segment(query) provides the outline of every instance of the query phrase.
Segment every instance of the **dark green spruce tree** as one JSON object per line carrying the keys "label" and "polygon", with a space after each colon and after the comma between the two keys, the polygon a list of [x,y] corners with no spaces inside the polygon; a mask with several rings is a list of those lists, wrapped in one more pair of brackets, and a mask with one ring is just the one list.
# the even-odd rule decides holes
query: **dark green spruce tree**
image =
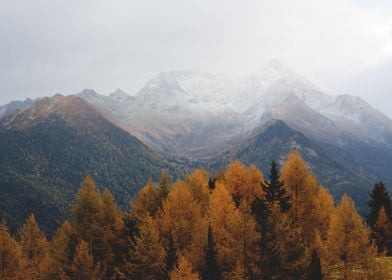
{"label": "dark green spruce tree", "polygon": [[379,181],[381,182],[376,183],[373,188],[370,194],[369,195],[369,199],[368,204],[370,211],[367,217],[367,222],[371,229],[375,230],[374,229],[377,219],[379,213],[382,206],[383,206],[386,212],[386,213],[391,220],[392,216],[392,203],[391,198],[383,182]]}
{"label": "dark green spruce tree", "polygon": [[216,246],[213,236],[213,234],[211,226],[209,226],[208,229],[208,236],[207,245],[205,253],[205,261],[203,270],[202,275],[202,280],[218,280],[222,279],[222,275],[217,261]]}
{"label": "dark green spruce tree", "polygon": [[280,179],[280,174],[278,166],[275,161],[272,161],[270,168],[269,181],[266,181],[261,187],[265,195],[263,198],[256,197],[252,204],[252,211],[255,218],[258,232],[260,233],[262,237],[259,245],[261,254],[259,264],[263,275],[263,279],[271,279],[273,268],[279,268],[279,258],[274,249],[275,242],[273,234],[270,233],[275,227],[275,223],[279,222],[271,219],[271,210],[274,205],[279,205],[282,213],[287,211],[291,208],[290,197],[287,193],[284,187],[284,183]]}
{"label": "dark green spruce tree", "polygon": [[283,212],[287,211],[291,208],[290,197],[287,193],[285,189],[284,184],[280,179],[280,175],[279,168],[276,162],[273,160],[270,167],[269,182],[266,182],[263,189],[265,194],[265,202],[269,204],[278,203],[280,206]]}
{"label": "dark green spruce tree", "polygon": [[176,249],[174,245],[174,242],[172,234],[170,233],[167,247],[166,264],[166,268],[167,276],[168,280],[170,277],[170,273],[177,264],[178,263],[178,259]]}
{"label": "dark green spruce tree", "polygon": [[208,187],[211,191],[215,189],[215,186],[216,180],[217,179],[213,178],[210,177],[208,181]]}
{"label": "dark green spruce tree", "polygon": [[316,250],[313,250],[311,258],[311,262],[309,268],[309,273],[307,279],[310,280],[320,280],[324,279],[322,271],[322,267],[320,259]]}

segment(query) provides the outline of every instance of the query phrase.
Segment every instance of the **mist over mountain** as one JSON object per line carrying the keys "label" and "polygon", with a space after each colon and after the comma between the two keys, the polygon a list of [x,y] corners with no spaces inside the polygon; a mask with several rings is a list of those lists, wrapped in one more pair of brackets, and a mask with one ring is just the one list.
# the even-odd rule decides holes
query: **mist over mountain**
{"label": "mist over mountain", "polygon": [[[233,159],[240,159],[249,164],[255,163],[265,171],[271,159],[283,161],[289,150],[295,148],[304,153],[312,169],[320,179],[337,197],[346,192],[355,197],[362,211],[366,210],[365,199],[374,180],[385,180],[388,184],[392,184],[388,163],[392,158],[392,120],[357,96],[344,95],[332,96],[322,90],[309,80],[297,74],[276,59],[262,65],[251,74],[237,79],[195,71],[180,71],[163,72],[151,80],[134,96],[122,97],[120,103],[110,96],[92,95],[85,91],[79,95],[91,103],[110,111],[124,122],[126,128],[150,146],[169,155],[188,158],[193,163],[201,162],[215,169]],[[271,120],[281,120],[287,126],[287,130],[273,126],[268,129],[260,129],[265,125],[269,126]],[[275,129],[279,141],[275,143],[265,135]],[[293,145],[293,134],[303,144]],[[264,141],[254,141],[261,137]]]}
{"label": "mist over mountain", "polygon": [[[342,136],[348,134],[368,143],[390,145],[392,141],[392,121],[384,114],[372,107],[359,97],[347,95],[332,96],[324,92],[311,82],[297,74],[276,59],[262,65],[251,74],[237,79],[229,79],[225,77],[196,71],[173,72],[163,72],[151,80],[134,96],[126,96],[122,91],[117,91],[122,96],[112,94],[108,96],[93,94],[88,90],[80,93],[81,97],[94,104],[110,111],[125,123],[132,132],[157,149],[170,154],[183,155],[196,158],[211,154],[215,149],[215,138],[219,139],[221,149],[228,146],[235,138],[251,132],[255,127],[271,119],[281,119],[291,127],[318,141],[335,144],[340,142]],[[200,134],[204,134],[209,141],[197,140]],[[210,136],[214,129],[214,137]]]}
{"label": "mist over mountain", "polygon": [[[249,164],[254,163],[265,171],[271,159],[283,161],[290,149],[299,149],[323,184],[329,188],[337,197],[346,192],[350,193],[360,204],[361,209],[365,209],[364,201],[373,181],[383,180],[392,185],[389,164],[392,159],[392,120],[357,96],[345,95],[333,96],[325,92],[313,83],[293,71],[277,60],[273,60],[260,66],[251,74],[235,79],[198,71],[178,71],[162,72],[150,80],[136,94],[131,96],[119,89],[108,95],[100,95],[92,89],[85,89],[77,95],[94,106],[96,111],[113,125],[135,136],[154,150],[166,156],[169,161],[181,162],[182,168],[186,169],[198,165],[207,165],[214,171],[227,164],[228,160],[239,159]],[[29,127],[37,118],[27,117],[17,112],[12,118],[19,121],[13,126],[10,117],[2,119],[3,127]],[[96,124],[96,120],[90,122],[83,114],[76,115],[72,112],[62,114],[69,123],[77,120],[78,126],[85,126],[82,130]],[[40,108],[37,104],[44,102],[40,99],[29,112],[47,117],[47,107]],[[11,112],[19,109],[7,105],[2,107]],[[49,108],[61,111],[61,107],[48,104]]]}

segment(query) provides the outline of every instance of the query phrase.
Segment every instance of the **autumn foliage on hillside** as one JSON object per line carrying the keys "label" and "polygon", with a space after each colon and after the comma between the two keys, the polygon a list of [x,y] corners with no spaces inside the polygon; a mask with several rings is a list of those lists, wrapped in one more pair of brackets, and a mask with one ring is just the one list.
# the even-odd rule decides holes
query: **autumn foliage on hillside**
{"label": "autumn foliage on hillside", "polygon": [[49,242],[39,227],[32,213],[15,236],[11,236],[4,221],[0,226],[0,279],[169,279],[173,280],[266,279],[389,279],[387,267],[378,259],[391,251],[392,229],[390,200],[386,190],[379,187],[373,191],[369,204],[372,210],[366,225],[356,210],[354,203],[348,196],[343,196],[337,206],[326,189],[321,186],[298,152],[294,151],[288,157],[281,169],[273,161],[267,177],[253,165],[246,166],[237,161],[232,162],[225,171],[211,179],[205,169],[196,169],[183,180],[171,183],[169,174],[165,172],[158,183],[148,182],[131,201],[129,212],[120,210],[107,188],[100,192],[90,176],[85,178],[78,193],[72,212],[72,220],[63,222]]}

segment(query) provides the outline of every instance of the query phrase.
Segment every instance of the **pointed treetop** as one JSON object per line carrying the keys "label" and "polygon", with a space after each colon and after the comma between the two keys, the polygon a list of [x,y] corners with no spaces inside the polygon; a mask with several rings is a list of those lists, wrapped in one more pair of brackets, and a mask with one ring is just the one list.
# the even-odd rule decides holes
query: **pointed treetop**
{"label": "pointed treetop", "polygon": [[270,181],[266,183],[264,187],[265,199],[267,203],[271,204],[275,203],[279,203],[280,207],[284,212],[289,210],[291,208],[290,197],[287,193],[285,188],[284,183],[280,178],[279,168],[276,162],[273,160],[271,163],[270,172],[269,177]]}
{"label": "pointed treetop", "polygon": [[162,176],[159,182],[159,188],[162,199],[166,199],[167,196],[170,190],[170,175],[168,171],[169,170],[164,170],[162,174]]}

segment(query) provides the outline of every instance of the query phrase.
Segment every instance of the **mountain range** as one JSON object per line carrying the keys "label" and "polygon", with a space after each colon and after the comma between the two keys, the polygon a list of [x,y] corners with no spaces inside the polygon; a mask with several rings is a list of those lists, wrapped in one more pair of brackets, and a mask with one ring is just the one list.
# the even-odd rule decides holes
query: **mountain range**
{"label": "mountain range", "polygon": [[237,79],[229,79],[224,77],[201,72],[190,71],[182,72],[163,72],[152,79],[135,95],[131,96],[119,90],[107,96],[100,95],[92,90],[84,90],[78,95],[92,104],[109,111],[125,124],[129,131],[156,149],[169,154],[198,159],[220,151],[240,138],[249,135],[255,128],[272,119],[281,119],[292,128],[315,140],[336,145],[344,144],[344,138],[351,137],[372,145],[382,145],[390,148],[392,141],[392,120],[357,96],[344,95],[332,96],[324,92],[315,85],[288,68],[278,61],[272,60],[259,68],[250,75]]}
{"label": "mountain range", "polygon": [[35,213],[43,228],[50,233],[66,218],[83,178],[88,174],[93,177],[100,189],[107,186],[120,205],[126,208],[134,194],[146,183],[148,179],[158,180],[163,169],[168,169],[175,177],[179,169],[134,137],[108,120],[95,108],[77,96],[62,96],[58,95],[50,98],[43,98],[34,102],[32,106],[8,115],[0,119],[0,216],[6,219],[10,227],[14,229],[21,225],[31,212]]}
{"label": "mountain range", "polygon": [[[248,164],[254,163],[266,173],[270,161],[274,159],[282,163],[290,150],[294,148],[300,150],[311,169],[336,197],[347,192],[354,198],[362,212],[366,211],[367,195],[374,181],[381,180],[392,186],[392,175],[390,164],[392,157],[392,120],[357,96],[347,95],[330,95],[308,80],[275,59],[257,68],[252,74],[235,79],[198,71],[180,71],[162,72],[150,80],[134,95],[130,95],[119,89],[108,95],[102,95],[89,88],[73,96],[59,96],[11,103],[0,107],[0,135],[2,168],[0,192],[13,193],[14,197],[4,200],[18,202],[17,188],[31,188],[38,192],[56,193],[59,188],[69,197],[68,189],[74,192],[84,173],[89,172],[97,176],[99,184],[111,186],[116,196],[124,205],[135,190],[151,177],[156,180],[163,168],[171,169],[176,175],[187,169],[201,165],[208,167],[210,171],[218,170],[234,159],[239,159]],[[42,179],[56,165],[57,179]],[[0,211],[7,213],[10,208],[2,207]],[[23,167],[29,169],[28,175],[24,175]],[[69,158],[63,157],[63,153],[69,154]],[[32,160],[27,168],[27,159]],[[136,179],[131,174],[138,174]],[[69,204],[59,204],[64,207]]]}

